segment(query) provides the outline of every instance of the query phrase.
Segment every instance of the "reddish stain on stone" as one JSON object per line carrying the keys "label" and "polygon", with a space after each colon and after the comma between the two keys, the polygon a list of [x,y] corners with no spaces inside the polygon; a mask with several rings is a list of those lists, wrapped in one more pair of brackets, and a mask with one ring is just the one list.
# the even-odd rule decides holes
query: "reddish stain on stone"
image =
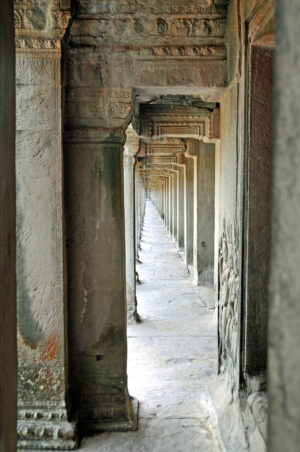
{"label": "reddish stain on stone", "polygon": [[43,348],[42,353],[42,357],[43,361],[50,361],[54,359],[55,359],[57,352],[57,339],[55,334],[52,334],[47,340]]}

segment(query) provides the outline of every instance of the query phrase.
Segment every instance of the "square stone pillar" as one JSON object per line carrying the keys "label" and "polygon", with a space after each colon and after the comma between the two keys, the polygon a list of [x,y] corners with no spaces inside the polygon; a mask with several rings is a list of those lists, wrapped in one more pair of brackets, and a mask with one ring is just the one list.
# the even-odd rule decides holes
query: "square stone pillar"
{"label": "square stone pillar", "polygon": [[169,188],[170,184],[170,180],[169,176],[166,176],[166,220],[165,225],[166,223],[166,227],[169,231],[170,225],[170,211],[169,206],[170,202],[169,195],[170,190]]}
{"label": "square stone pillar", "polygon": [[176,242],[177,240],[177,233],[178,225],[177,227],[178,221],[178,171],[174,169],[173,170],[173,236]]}
{"label": "square stone pillar", "polygon": [[1,68],[0,87],[0,203],[0,451],[5,452],[16,452],[16,409],[17,387],[17,366],[16,333],[15,250],[15,59],[14,36],[14,25],[12,3],[5,0],[0,0],[0,64]]}
{"label": "square stone pillar", "polygon": [[173,235],[174,219],[173,214],[174,216],[173,197],[174,199],[173,188],[174,183],[173,178],[173,174],[170,174],[169,179],[169,231],[171,235]]}
{"label": "square stone pillar", "polygon": [[299,2],[295,0],[276,0],[276,48],[275,66],[273,171],[272,240],[268,329],[268,396],[270,403],[268,442],[268,451],[273,452],[289,451],[298,452],[300,442],[300,362],[299,358],[300,342],[300,280],[299,276],[300,260],[300,229],[299,225],[300,211],[299,207],[300,191],[300,149],[299,130],[300,96],[299,71],[300,51],[298,40],[300,15]]}
{"label": "square stone pillar", "polygon": [[65,263],[62,190],[63,186],[62,148],[61,53],[59,40],[44,41],[34,40],[18,40],[16,67],[17,101],[16,145],[16,160],[17,218],[16,230],[17,238],[17,291],[18,313],[18,430],[19,448],[36,449],[71,449],[77,447],[75,423],[69,421],[68,392],[66,298]]}
{"label": "square stone pillar", "polygon": [[178,245],[179,249],[184,249],[185,238],[186,216],[186,164],[182,164],[178,165],[179,169],[178,174],[178,201],[177,222],[178,226],[177,237]]}
{"label": "square stone pillar", "polygon": [[166,227],[167,217],[167,179],[168,178],[164,177],[164,223]]}
{"label": "square stone pillar", "polygon": [[123,158],[124,170],[124,202],[125,224],[125,244],[126,266],[126,289],[127,311],[127,317],[129,320],[133,319],[138,320],[136,293],[136,259],[135,226],[135,156],[138,151],[139,138],[130,124],[126,132],[126,141]]}
{"label": "square stone pillar", "polygon": [[123,154],[124,136],[117,131],[98,130],[91,137],[88,129],[79,141],[77,135],[66,136],[65,155],[66,198],[68,253],[69,320],[70,358],[70,374],[72,385],[72,394],[79,419],[80,430],[85,433],[105,431],[136,429],[136,425],[127,388],[127,380],[126,297],[124,199],[123,168]]}
{"label": "square stone pillar", "polygon": [[194,226],[194,177],[195,157],[185,154],[187,158],[186,163],[186,225],[186,229],[185,252],[185,261],[186,265],[193,263],[193,248]]}
{"label": "square stone pillar", "polygon": [[194,182],[195,191],[194,206],[194,240],[193,253],[194,275],[194,284],[213,285],[214,281],[214,260],[215,208],[215,157],[214,144],[209,144],[201,142],[197,142],[196,146],[197,150],[197,156],[195,162],[194,173],[195,177]]}

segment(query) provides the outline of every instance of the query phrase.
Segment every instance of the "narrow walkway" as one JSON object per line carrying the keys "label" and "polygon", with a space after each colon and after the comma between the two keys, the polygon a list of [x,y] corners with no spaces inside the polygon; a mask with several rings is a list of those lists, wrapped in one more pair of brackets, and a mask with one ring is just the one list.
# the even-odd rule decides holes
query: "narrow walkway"
{"label": "narrow walkway", "polygon": [[140,402],[139,419],[139,428],[138,432],[103,434],[83,441],[82,450],[86,452],[106,452],[110,451],[135,452],[218,452],[218,447],[207,408],[208,393],[207,388],[210,377],[216,374],[216,354],[217,348],[216,325],[213,319],[213,311],[209,308],[212,304],[213,290],[206,288],[195,290],[188,277],[188,273],[174,245],[173,241],[165,229],[152,203],[147,203],[140,257],[142,263],[137,266],[142,284],[137,288],[138,310],[142,323],[128,325],[128,358],[129,392]]}

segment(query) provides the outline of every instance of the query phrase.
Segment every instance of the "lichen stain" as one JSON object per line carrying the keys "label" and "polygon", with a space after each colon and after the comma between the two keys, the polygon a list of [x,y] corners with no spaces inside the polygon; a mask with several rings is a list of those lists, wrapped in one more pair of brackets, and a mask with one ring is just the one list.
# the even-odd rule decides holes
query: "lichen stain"
{"label": "lichen stain", "polygon": [[41,355],[43,361],[51,361],[55,359],[57,354],[57,347],[58,349],[57,342],[57,338],[55,334],[52,334],[47,340],[42,350]]}

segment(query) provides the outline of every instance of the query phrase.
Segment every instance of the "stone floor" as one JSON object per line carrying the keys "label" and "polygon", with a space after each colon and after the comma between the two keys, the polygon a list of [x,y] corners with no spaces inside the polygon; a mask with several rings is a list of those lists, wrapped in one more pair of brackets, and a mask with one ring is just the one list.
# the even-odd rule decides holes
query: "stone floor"
{"label": "stone floor", "polygon": [[138,270],[142,285],[137,286],[138,309],[142,322],[128,325],[128,348],[129,356],[128,369],[130,394],[140,401],[139,418],[139,428],[137,432],[103,434],[84,439],[80,449],[84,452],[106,452],[110,451],[135,452],[210,452],[219,450],[212,421],[209,415],[209,404],[208,385],[212,376],[216,374],[217,350],[216,323],[214,319],[213,302],[213,288],[195,288],[170,236],[166,231],[152,203],[148,201],[146,211]]}

